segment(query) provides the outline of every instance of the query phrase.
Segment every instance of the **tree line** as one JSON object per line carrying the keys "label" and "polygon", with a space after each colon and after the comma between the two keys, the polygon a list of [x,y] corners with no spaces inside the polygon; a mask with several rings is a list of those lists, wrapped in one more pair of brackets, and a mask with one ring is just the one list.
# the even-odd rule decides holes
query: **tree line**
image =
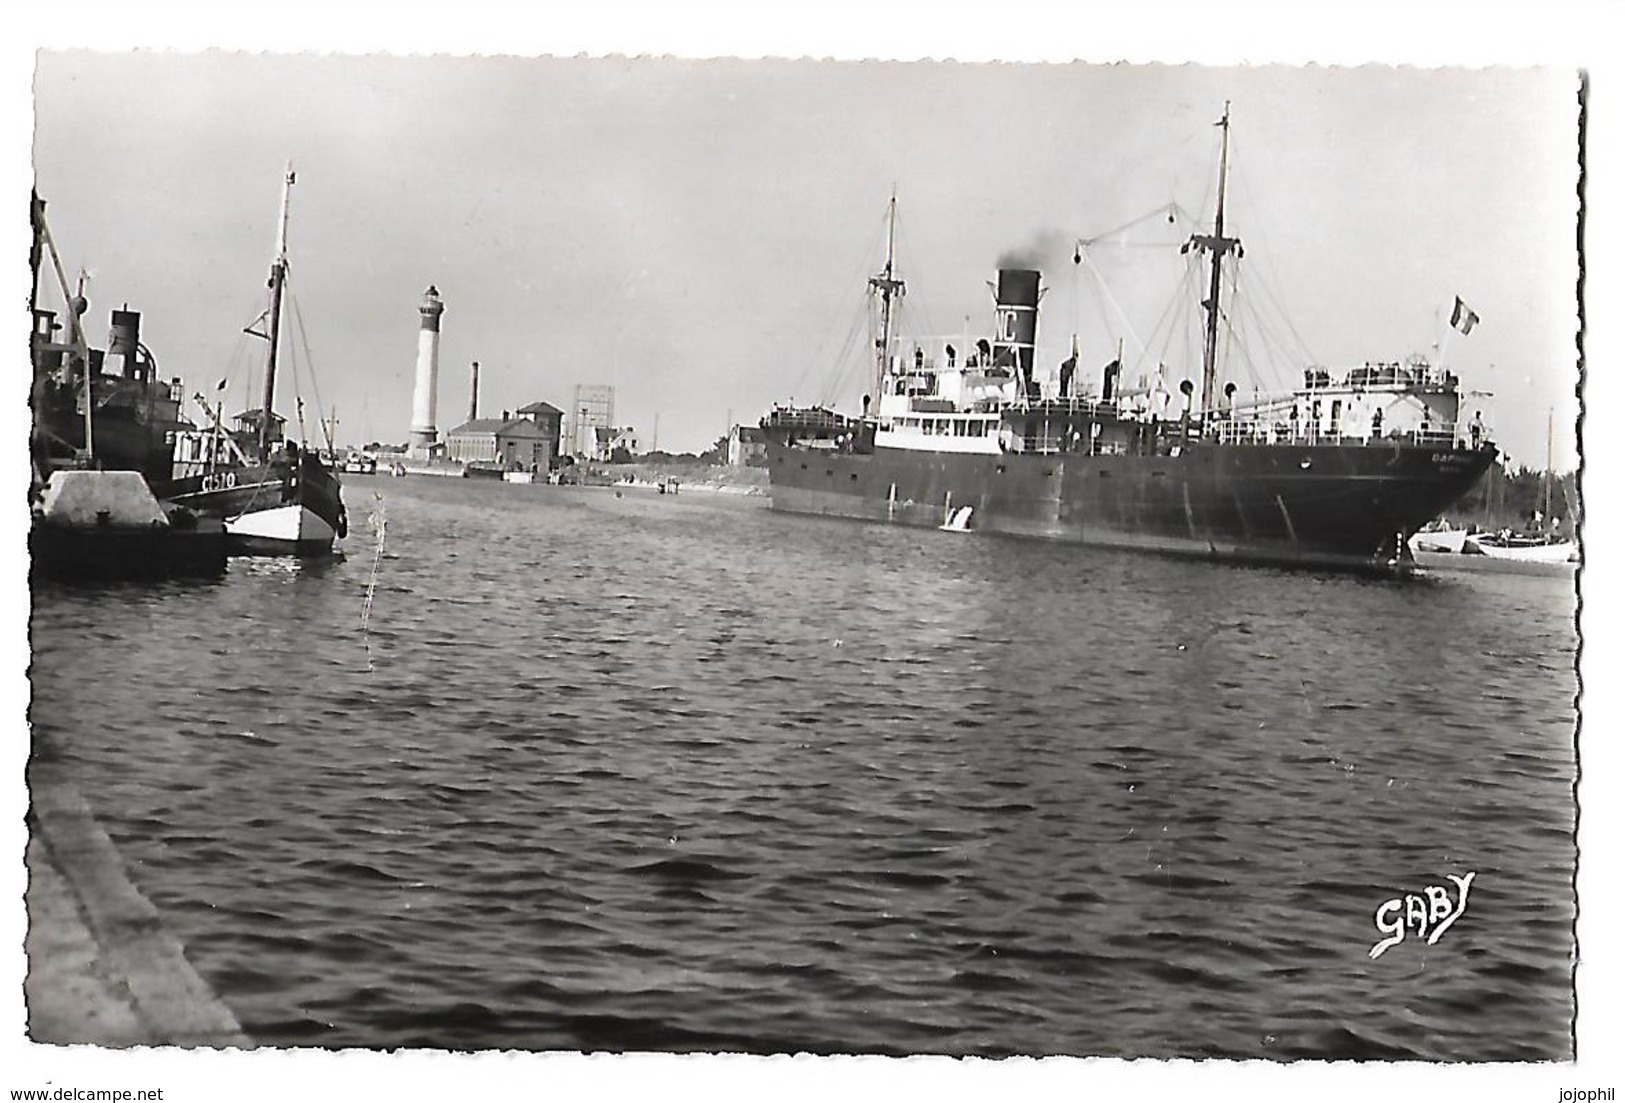
{"label": "tree line", "polygon": [[1475,487],[1447,512],[1449,519],[1465,524],[1477,524],[1480,529],[1526,528],[1538,510],[1544,523],[1548,527],[1555,518],[1566,532],[1573,532],[1578,519],[1579,505],[1577,472],[1553,473],[1522,467],[1512,470],[1498,463],[1492,465]]}

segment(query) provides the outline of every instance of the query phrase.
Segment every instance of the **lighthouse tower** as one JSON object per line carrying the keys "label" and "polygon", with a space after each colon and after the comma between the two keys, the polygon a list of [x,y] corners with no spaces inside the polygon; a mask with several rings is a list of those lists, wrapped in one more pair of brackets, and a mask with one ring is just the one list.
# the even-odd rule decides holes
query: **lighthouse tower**
{"label": "lighthouse tower", "polygon": [[409,450],[414,458],[428,459],[438,437],[436,422],[440,321],[444,308],[436,288],[431,285],[426,291],[419,309],[421,315]]}

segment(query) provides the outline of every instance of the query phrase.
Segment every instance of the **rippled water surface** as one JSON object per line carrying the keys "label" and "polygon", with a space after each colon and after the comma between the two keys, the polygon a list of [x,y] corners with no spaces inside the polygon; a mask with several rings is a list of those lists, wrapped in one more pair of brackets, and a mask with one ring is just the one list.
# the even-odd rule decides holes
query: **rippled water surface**
{"label": "rippled water surface", "polygon": [[[1461,574],[1397,583],[1190,563],[1026,541],[774,515],[755,500],[439,480],[351,479],[345,489],[355,524],[347,558],[316,566],[238,560],[218,584],[37,593],[33,627],[34,745],[80,784],[148,896],[251,1035],[277,1045],[1550,1060],[1571,1056],[1575,783],[1573,586],[1567,579]],[[1372,961],[1379,903],[1474,871],[1466,913],[1431,946],[1414,936]],[[375,556],[363,519],[382,493],[388,528],[367,632],[360,619]]]}

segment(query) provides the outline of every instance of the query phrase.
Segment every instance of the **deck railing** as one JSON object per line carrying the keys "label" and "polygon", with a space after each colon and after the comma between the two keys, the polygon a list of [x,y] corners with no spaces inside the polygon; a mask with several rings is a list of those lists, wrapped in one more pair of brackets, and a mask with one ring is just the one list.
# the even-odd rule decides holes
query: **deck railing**
{"label": "deck railing", "polygon": [[1384,446],[1396,443],[1445,449],[1467,446],[1467,442],[1459,437],[1455,423],[1432,425],[1425,429],[1404,430],[1394,429],[1384,433],[1351,433],[1339,430],[1327,430],[1313,424],[1245,419],[1218,421],[1215,426],[1218,442],[1229,445],[1357,445]]}

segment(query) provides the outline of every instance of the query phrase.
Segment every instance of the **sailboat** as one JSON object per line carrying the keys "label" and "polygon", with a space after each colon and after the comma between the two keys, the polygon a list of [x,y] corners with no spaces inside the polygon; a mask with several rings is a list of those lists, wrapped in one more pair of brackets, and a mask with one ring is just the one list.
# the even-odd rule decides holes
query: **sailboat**
{"label": "sailboat", "polygon": [[337,475],[315,446],[293,442],[284,435],[285,419],[274,410],[284,295],[287,275],[287,236],[290,194],[295,175],[290,164],[284,175],[275,252],[268,281],[269,301],[263,333],[251,326],[245,332],[268,341],[261,406],[238,415],[228,430],[218,405],[211,409],[201,395],[197,396],[211,424],[192,433],[176,435],[175,474],[159,495],[203,515],[224,519],[230,553],[240,555],[286,555],[316,557],[331,554],[335,540],[347,535],[347,519]]}
{"label": "sailboat", "polygon": [[1556,563],[1577,562],[1579,557],[1578,544],[1571,538],[1566,538],[1555,532],[1541,532],[1541,523],[1554,524],[1556,520],[1552,516],[1553,446],[1552,416],[1549,411],[1548,423],[1547,460],[1543,483],[1543,509],[1535,518],[1530,530],[1522,533],[1505,530],[1497,533],[1476,535],[1467,538],[1462,550],[1470,554],[1481,554],[1492,558],[1534,563]]}

